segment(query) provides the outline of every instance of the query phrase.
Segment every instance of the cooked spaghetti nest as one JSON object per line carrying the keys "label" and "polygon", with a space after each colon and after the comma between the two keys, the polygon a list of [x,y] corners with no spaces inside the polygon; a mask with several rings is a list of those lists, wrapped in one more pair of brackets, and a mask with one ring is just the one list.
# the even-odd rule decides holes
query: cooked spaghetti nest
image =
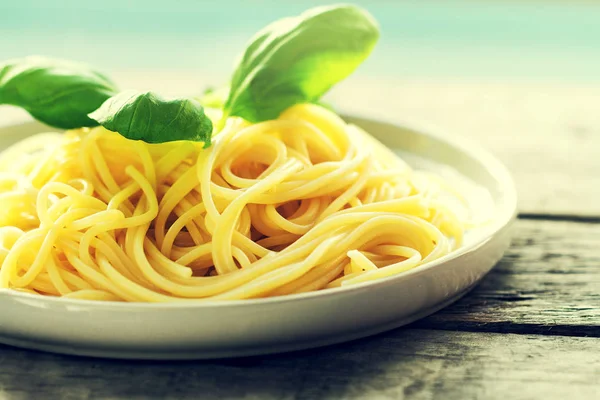
{"label": "cooked spaghetti nest", "polygon": [[416,173],[390,150],[356,126],[347,124],[330,110],[315,105],[301,104],[288,109],[276,120],[254,124],[232,117],[207,150],[200,143],[186,141],[151,144],[130,140],[100,127],[34,135],[12,146],[0,155],[0,287],[45,295],[79,299],[150,302],[246,299],[291,294],[351,285],[395,275],[430,262],[460,246],[465,226],[429,185],[417,184]]}

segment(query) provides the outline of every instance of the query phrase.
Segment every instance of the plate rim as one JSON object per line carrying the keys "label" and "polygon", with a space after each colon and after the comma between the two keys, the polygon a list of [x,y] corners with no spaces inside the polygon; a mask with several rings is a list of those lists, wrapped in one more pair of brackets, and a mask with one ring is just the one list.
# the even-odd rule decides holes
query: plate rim
{"label": "plate rim", "polygon": [[[79,306],[103,309],[119,309],[123,311],[136,311],[182,309],[209,309],[227,307],[254,307],[320,299],[324,297],[337,296],[365,290],[374,290],[379,286],[384,286],[409,277],[422,274],[445,263],[477,250],[515,220],[517,216],[517,192],[515,183],[506,166],[491,153],[474,141],[460,136],[426,122],[382,115],[370,112],[368,116],[357,112],[347,113],[341,112],[340,116],[344,121],[360,126],[359,121],[368,123],[383,124],[417,133],[445,143],[474,159],[483,166],[498,183],[505,200],[489,230],[475,241],[424,265],[399,274],[338,288],[272,297],[231,300],[185,299],[168,302],[135,302],[97,301],[37,295],[4,288],[0,290],[0,297],[10,297],[15,300],[46,302],[59,307]],[[44,125],[34,120],[27,118],[0,125],[0,134],[12,127],[23,127],[29,125]]]}

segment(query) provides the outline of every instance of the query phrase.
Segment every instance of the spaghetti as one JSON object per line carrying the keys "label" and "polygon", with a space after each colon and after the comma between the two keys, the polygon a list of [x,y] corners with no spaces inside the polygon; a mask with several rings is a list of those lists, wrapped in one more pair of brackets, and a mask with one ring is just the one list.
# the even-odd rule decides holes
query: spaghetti
{"label": "spaghetti", "polygon": [[103,128],[86,128],[61,134],[40,134],[16,144],[0,155],[0,287],[33,293],[79,299],[148,302],[242,299],[283,295],[346,286],[391,276],[417,267],[445,255],[461,243],[464,225],[435,194],[416,184],[414,171],[390,150],[356,126],[348,125],[325,107],[303,104],[288,109],[277,119],[252,125],[240,118],[230,118],[209,149],[190,141],[151,144],[127,139]]}

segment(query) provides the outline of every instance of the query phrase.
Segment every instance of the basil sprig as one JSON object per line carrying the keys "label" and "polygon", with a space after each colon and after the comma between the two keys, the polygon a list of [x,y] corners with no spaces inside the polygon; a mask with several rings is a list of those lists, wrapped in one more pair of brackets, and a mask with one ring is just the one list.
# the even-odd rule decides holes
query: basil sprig
{"label": "basil sprig", "polygon": [[379,37],[379,30],[376,21],[365,11],[355,6],[347,5],[335,5],[314,8],[296,17],[284,18],[269,25],[255,35],[238,61],[231,83],[231,89],[224,107],[224,119],[228,116],[240,116],[251,122],[257,122],[277,118],[281,112],[295,104],[316,101],[334,85],[348,76],[368,57]]}
{"label": "basil sprig", "polygon": [[205,115],[203,107],[194,99],[165,99],[152,92],[125,91],[109,99],[97,110],[90,114],[90,117],[109,130],[117,132],[129,139],[136,140],[142,140],[149,143],[159,143],[180,140],[200,141],[205,143],[205,147],[210,146],[213,127],[211,120]]}
{"label": "basil sprig", "polygon": [[213,126],[202,106],[223,108],[223,114],[219,128],[228,116],[239,116],[251,122],[258,122],[277,118],[282,111],[296,104],[308,102],[317,103],[323,94],[354,71],[371,52],[379,37],[377,22],[363,9],[349,5],[334,5],[314,8],[296,17],[285,18],[269,25],[255,35],[239,59],[229,86],[221,90],[208,93],[200,100],[189,98],[165,99],[151,92],[118,92],[115,84],[108,78],[83,64],[40,57],[29,57],[0,64],[0,104],[9,104],[22,107],[35,118],[49,125],[65,129],[101,125],[130,139],[156,143],[180,140],[204,141],[205,147],[210,145]]}
{"label": "basil sprig", "polygon": [[88,114],[96,109],[106,100],[118,92],[115,84],[108,78],[84,64],[69,61],[33,56],[19,59],[10,60],[0,65],[0,104],[7,104],[21,107],[27,111],[36,119],[48,125],[63,129],[77,128],[87,126],[98,126],[97,122],[89,118]]}

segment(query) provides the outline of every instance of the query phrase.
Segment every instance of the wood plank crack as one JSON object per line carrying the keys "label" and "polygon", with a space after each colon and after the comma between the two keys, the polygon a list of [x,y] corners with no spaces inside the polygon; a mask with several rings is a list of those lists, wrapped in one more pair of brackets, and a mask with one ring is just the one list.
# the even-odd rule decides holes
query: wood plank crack
{"label": "wood plank crack", "polygon": [[520,220],[515,224],[513,244],[502,259],[478,287],[458,302],[431,316],[415,323],[414,327],[431,329],[553,335],[588,337],[600,337],[600,254],[597,247],[600,242],[600,224],[562,221]]}

